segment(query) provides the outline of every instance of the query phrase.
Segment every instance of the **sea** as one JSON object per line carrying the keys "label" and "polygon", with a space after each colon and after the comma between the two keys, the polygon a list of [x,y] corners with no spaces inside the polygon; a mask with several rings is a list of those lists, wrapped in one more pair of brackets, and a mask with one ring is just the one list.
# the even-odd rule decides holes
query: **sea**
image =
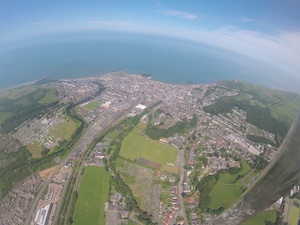
{"label": "sea", "polygon": [[72,78],[96,76],[115,71],[124,71],[128,73],[145,74],[152,76],[155,79],[163,82],[184,84],[189,83],[209,83],[221,80],[239,80],[262,85],[272,86],[266,69],[254,60],[236,53],[197,43],[164,37],[118,33],[78,34],[73,34],[54,35],[40,38],[30,39],[21,42],[17,42],[8,47],[0,48],[0,89],[4,89],[32,81],[48,77],[52,79]]}

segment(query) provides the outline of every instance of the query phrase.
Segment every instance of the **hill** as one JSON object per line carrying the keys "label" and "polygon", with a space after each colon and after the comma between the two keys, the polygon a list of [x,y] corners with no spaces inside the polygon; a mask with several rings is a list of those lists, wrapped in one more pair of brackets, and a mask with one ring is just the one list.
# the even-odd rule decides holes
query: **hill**
{"label": "hill", "polygon": [[273,133],[277,136],[278,145],[286,134],[295,116],[300,108],[300,95],[283,91],[273,90],[263,87],[242,82],[230,81],[223,81],[207,91],[207,95],[211,94],[215,89],[222,88],[237,92],[238,94],[234,96],[228,96],[217,99],[214,104],[204,107],[205,111],[212,114],[222,114],[230,112],[235,107],[244,110],[247,114],[246,121],[263,130]]}

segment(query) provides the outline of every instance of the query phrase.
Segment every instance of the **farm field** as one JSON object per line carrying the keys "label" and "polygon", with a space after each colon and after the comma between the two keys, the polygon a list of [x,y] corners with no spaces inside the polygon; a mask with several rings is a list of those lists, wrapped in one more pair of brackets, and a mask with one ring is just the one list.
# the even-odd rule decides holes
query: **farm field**
{"label": "farm field", "polygon": [[[176,164],[176,159],[179,150],[172,146],[168,144],[161,143],[146,137],[143,133],[143,128],[144,124],[138,124],[125,138],[122,143],[120,152],[120,156],[134,161],[138,160],[141,161],[145,161],[150,163],[159,164],[159,166],[163,166],[161,168],[168,172],[178,171],[178,168],[174,169],[175,166],[167,166],[167,162],[168,163]],[[173,167],[170,169],[168,168]]]}
{"label": "farm field", "polygon": [[73,219],[74,220],[73,224],[76,225],[88,224],[93,225],[105,225],[104,210],[104,203],[108,200],[109,190],[109,175],[105,169],[106,168],[102,168],[94,166],[85,167],[84,173],[80,185],[79,194],[78,198],[76,202],[74,214]]}
{"label": "farm field", "polygon": [[219,179],[217,183],[213,188],[209,195],[211,199],[211,201],[209,207],[211,209],[220,209],[218,208],[222,207],[225,209],[229,207],[232,204],[241,196],[242,192],[246,187],[242,184],[241,180],[238,180],[235,184],[234,182],[236,178],[240,175],[244,175],[249,172],[251,168],[250,167],[244,159],[242,161],[242,169],[239,173],[235,174],[224,173],[220,175]]}
{"label": "farm field", "polygon": [[98,108],[101,104],[101,103],[97,101],[94,101],[90,102],[83,107],[89,110],[94,110]]}
{"label": "farm field", "polygon": [[241,225],[264,225],[267,223],[265,223],[266,221],[275,222],[276,218],[276,212],[274,211],[270,211],[266,212],[261,212],[256,215],[253,217],[243,222]]}

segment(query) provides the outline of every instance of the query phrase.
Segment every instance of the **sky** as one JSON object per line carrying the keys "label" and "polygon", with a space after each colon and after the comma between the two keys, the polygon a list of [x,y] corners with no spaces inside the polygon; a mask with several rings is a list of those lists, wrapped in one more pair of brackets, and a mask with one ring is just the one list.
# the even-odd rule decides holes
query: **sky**
{"label": "sky", "polygon": [[283,77],[288,77],[300,82],[300,0],[266,0],[262,1],[248,0],[224,0],[220,1],[214,0],[190,0],[186,1],[172,0],[166,1],[154,0],[126,0],[70,1],[59,1],[53,0],[49,1],[19,0],[0,0],[0,48],[8,48],[31,39],[35,39],[50,35],[71,32],[92,31],[112,31],[148,34],[183,39],[235,52],[252,58],[272,67],[280,72]]}

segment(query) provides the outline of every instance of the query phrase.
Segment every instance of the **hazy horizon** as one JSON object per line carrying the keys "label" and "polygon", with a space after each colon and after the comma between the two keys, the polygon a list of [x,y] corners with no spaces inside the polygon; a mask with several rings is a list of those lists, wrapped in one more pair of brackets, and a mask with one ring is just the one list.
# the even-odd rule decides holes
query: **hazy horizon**
{"label": "hazy horizon", "polygon": [[[151,73],[155,79],[172,83],[197,82],[209,82],[222,79],[238,79],[260,84],[270,87],[299,93],[300,78],[299,74],[300,68],[300,33],[299,26],[300,16],[298,12],[299,2],[295,0],[285,2],[268,0],[263,2],[244,1],[240,3],[229,1],[223,5],[216,2],[199,1],[187,4],[180,1],[165,2],[157,1],[132,1],[128,3],[121,1],[92,1],[88,3],[75,2],[71,4],[59,1],[43,2],[33,0],[25,2],[4,0],[0,2],[0,73],[1,81],[0,88],[11,86],[48,76],[58,78],[97,75],[114,70],[124,70],[128,72]],[[102,50],[107,57],[101,55]]]}

